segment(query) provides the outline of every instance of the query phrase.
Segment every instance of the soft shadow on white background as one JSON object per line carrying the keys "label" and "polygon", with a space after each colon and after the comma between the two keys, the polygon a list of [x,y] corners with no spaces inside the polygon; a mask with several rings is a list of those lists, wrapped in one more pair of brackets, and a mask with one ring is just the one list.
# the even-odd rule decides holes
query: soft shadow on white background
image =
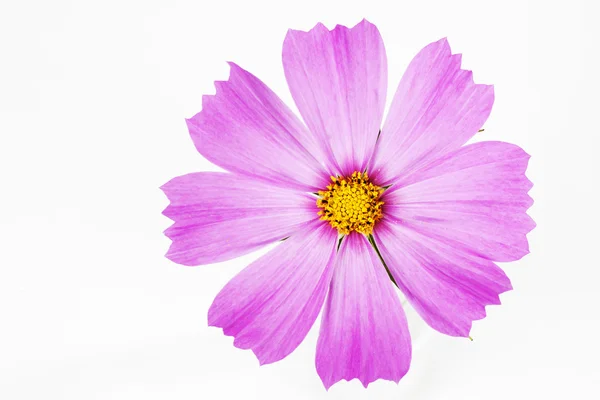
{"label": "soft shadow on white background", "polygon": [[[600,398],[597,293],[600,264],[597,257],[599,216],[598,161],[598,92],[597,12],[595,2],[531,2],[513,1],[363,2],[297,1],[293,2],[195,1],[12,2],[0,6],[0,171],[2,185],[0,275],[0,398],[5,399],[477,399]],[[358,381],[337,383],[326,393],[314,369],[317,325],[291,357],[261,368],[251,352],[239,350],[217,328],[207,328],[206,314],[213,297],[230,278],[266,250],[222,264],[192,268],[175,265],[163,257],[170,243],[161,233],[171,222],[160,214],[168,202],[158,187],[175,176],[194,171],[218,170],[196,153],[183,120],[201,110],[201,95],[214,93],[213,81],[228,79],[228,59],[259,76],[295,110],[281,67],[281,47],[287,28],[308,30],[320,20],[332,29],[337,23],[352,26],[365,17],[379,27],[388,50],[389,94],[393,92],[409,60],[425,45],[447,35],[454,52],[463,53],[463,67],[474,70],[475,82],[495,84],[496,103],[485,130],[476,140],[494,139],[517,143],[532,155],[528,175],[535,185],[530,193],[536,202],[529,212],[539,225],[529,236],[531,253],[520,261],[503,265],[516,290],[502,295],[503,306],[488,306],[488,318],[474,323],[473,341],[447,337],[430,329],[408,310],[415,348],[411,370],[399,385],[381,380],[364,390]]]}

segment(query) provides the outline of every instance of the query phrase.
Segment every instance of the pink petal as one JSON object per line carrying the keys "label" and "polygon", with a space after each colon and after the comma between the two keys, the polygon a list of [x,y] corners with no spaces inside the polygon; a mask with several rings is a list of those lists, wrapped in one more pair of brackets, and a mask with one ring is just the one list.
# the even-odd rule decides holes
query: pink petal
{"label": "pink petal", "polygon": [[315,219],[317,210],[314,200],[307,195],[295,191],[278,188],[237,175],[226,173],[200,172],[174,178],[161,188],[170,200],[170,205],[162,212],[175,223],[164,232],[173,241],[166,257],[182,265],[196,265],[214,263],[234,258],[291,235],[305,222]]}
{"label": "pink petal", "polygon": [[231,67],[229,80],[225,82],[215,82],[216,92],[215,96],[203,96],[203,110],[187,121],[190,134],[198,151],[210,161],[228,170],[280,186],[308,191],[318,190],[326,184],[328,175],[324,172],[322,164],[310,154],[316,145],[312,136],[298,119],[280,99],[264,84],[254,76],[233,63],[229,63]]}
{"label": "pink petal", "polygon": [[450,245],[456,250],[495,261],[511,261],[519,259],[529,252],[526,234],[536,225],[526,213],[533,201],[527,193],[533,184],[524,176],[530,156],[517,146],[500,142],[482,142],[466,146],[443,157],[425,169],[408,176],[394,184],[383,196],[385,215],[395,217],[403,226]]}
{"label": "pink petal", "polygon": [[414,307],[429,325],[443,333],[455,336],[468,336],[473,321],[485,317],[485,305],[500,304],[499,294],[512,288],[509,279],[491,260],[507,261],[517,259],[528,253],[526,234],[536,225],[526,213],[532,199],[526,194],[532,185],[525,175],[529,156],[517,146],[499,142],[483,142],[466,146],[441,158],[424,169],[394,184],[384,195],[384,219],[377,225],[374,235],[382,256],[399,286]]}
{"label": "pink petal", "polygon": [[499,294],[512,288],[509,279],[493,262],[457,250],[443,240],[431,237],[405,226],[400,222],[391,222],[384,220],[379,223],[374,234],[375,240],[382,256],[396,282],[413,307],[430,326],[443,333],[454,336],[468,336],[473,320],[482,319],[486,315],[485,306],[491,304],[500,304]]}
{"label": "pink petal", "polygon": [[452,55],[449,45],[445,38],[427,46],[417,54],[408,67],[398,87],[375,150],[375,154],[369,170],[369,175],[377,179],[380,184],[390,183],[396,178],[417,169],[445,153],[457,149],[469,140],[482,126],[490,114],[494,99],[493,86],[474,84],[472,72],[460,69],[461,54]]}
{"label": "pink petal", "polygon": [[252,349],[262,365],[280,360],[289,354],[301,343],[313,324],[322,306],[332,274],[337,232],[318,220],[304,225],[296,234],[250,265],[230,281],[216,297],[208,313],[209,325],[223,328],[224,334],[235,337],[234,346],[243,349]]}
{"label": "pink petal", "polygon": [[384,379],[398,382],[408,371],[411,358],[411,345],[406,318],[397,294],[380,260],[364,236],[354,233],[345,237],[340,249],[323,316],[317,347],[316,363],[317,371],[326,388],[343,379],[350,380],[357,377],[365,386],[378,379]]}
{"label": "pink petal", "polygon": [[364,20],[351,29],[339,25],[331,32],[321,23],[308,32],[289,30],[283,45],[283,65],[288,84],[296,104],[304,120],[322,147],[321,158],[327,160],[328,167],[334,172],[347,175],[354,171],[363,171],[371,155],[379,131],[385,104],[387,85],[387,62],[383,42],[376,26]]}

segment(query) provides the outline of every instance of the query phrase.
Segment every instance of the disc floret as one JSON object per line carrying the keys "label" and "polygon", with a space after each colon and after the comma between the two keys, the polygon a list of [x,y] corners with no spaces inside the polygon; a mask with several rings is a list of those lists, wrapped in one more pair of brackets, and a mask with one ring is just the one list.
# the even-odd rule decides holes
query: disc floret
{"label": "disc floret", "polygon": [[337,177],[331,176],[332,183],[327,186],[326,190],[318,192],[317,206],[321,209],[318,213],[320,219],[328,221],[332,227],[337,229],[340,234],[348,234],[353,231],[368,235],[372,233],[375,223],[382,218],[382,207],[384,203],[380,199],[383,189],[369,181],[368,174],[354,171],[350,177]]}

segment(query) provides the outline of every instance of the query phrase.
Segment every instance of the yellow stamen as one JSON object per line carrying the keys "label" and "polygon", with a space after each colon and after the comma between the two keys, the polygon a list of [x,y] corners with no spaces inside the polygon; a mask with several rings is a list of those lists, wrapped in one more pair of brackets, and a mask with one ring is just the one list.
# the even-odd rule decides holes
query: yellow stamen
{"label": "yellow stamen", "polygon": [[320,197],[317,201],[317,206],[322,209],[318,213],[322,220],[326,220],[342,234],[349,234],[352,230],[367,235],[372,233],[375,223],[382,218],[382,209],[383,201],[379,200],[383,189],[370,182],[366,173],[354,172],[349,178],[331,176],[332,183],[325,190],[317,192]]}

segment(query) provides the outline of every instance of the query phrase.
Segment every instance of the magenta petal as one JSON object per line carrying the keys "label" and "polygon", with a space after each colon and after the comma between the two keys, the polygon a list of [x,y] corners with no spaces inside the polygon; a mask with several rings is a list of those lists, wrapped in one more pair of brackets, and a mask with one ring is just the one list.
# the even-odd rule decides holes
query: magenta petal
{"label": "magenta petal", "polygon": [[322,306],[330,280],[332,275],[337,233],[327,225],[316,221],[304,225],[296,234],[250,265],[235,277],[220,291],[209,310],[208,317],[209,325],[223,328],[225,334],[235,337],[234,346],[244,349],[252,349],[262,365],[282,359],[292,352],[302,341],[312,326]]}
{"label": "magenta petal", "polygon": [[225,82],[215,82],[216,92],[215,96],[203,96],[203,110],[187,121],[190,134],[198,151],[210,161],[228,170],[280,186],[308,191],[318,190],[326,184],[328,175],[324,171],[323,166],[311,154],[317,146],[312,136],[300,121],[278,97],[264,84],[254,76],[233,63],[229,63],[231,67],[229,80]]}
{"label": "magenta petal", "polygon": [[174,221],[173,225],[164,232],[173,241],[166,257],[177,263],[187,265],[196,265],[214,263],[234,258],[291,235],[305,222],[316,218],[316,206],[313,199],[299,192],[271,186],[237,175],[226,173],[200,172],[174,178],[161,188],[170,200],[170,205],[162,212]]}
{"label": "magenta petal", "polygon": [[474,84],[472,72],[460,69],[461,61],[461,54],[452,54],[446,38],[425,47],[413,59],[401,80],[395,95],[375,150],[374,158],[369,169],[369,175],[376,178],[380,184],[390,183],[396,178],[417,169],[445,153],[456,149],[468,141],[482,126],[490,114],[494,100],[493,86]]}
{"label": "magenta petal", "polygon": [[519,259],[530,252],[526,235],[536,225],[526,212],[533,202],[527,193],[532,185],[525,175],[529,155],[516,145],[500,142],[482,142],[463,147],[436,161],[426,168],[397,182],[384,194],[385,214],[399,221],[405,227],[449,245],[459,251],[495,261],[511,261]]}
{"label": "magenta petal", "polygon": [[402,222],[392,223],[383,220],[378,225],[374,236],[381,254],[399,287],[406,296],[410,303],[429,325],[440,332],[454,336],[468,336],[473,320],[484,318],[486,314],[485,306],[491,304],[500,304],[499,294],[512,288],[509,280],[500,268],[490,261],[465,253],[461,253],[444,241],[429,237],[408,227],[403,226]]}
{"label": "magenta petal", "polygon": [[468,336],[473,321],[485,317],[485,305],[500,304],[499,294],[511,289],[510,281],[493,260],[506,261],[517,259],[528,253],[526,234],[536,225],[526,213],[532,199],[526,194],[532,185],[525,175],[529,156],[517,146],[500,142],[483,142],[466,146],[446,155],[425,168],[395,183],[383,196],[385,218],[377,225],[374,236],[382,255],[401,290],[427,323],[441,332],[456,336]]}
{"label": "magenta petal", "polygon": [[365,386],[378,379],[384,379],[398,382],[408,371],[411,358],[411,345],[406,318],[397,294],[380,260],[363,235],[353,233],[345,237],[338,253],[334,274],[324,312],[317,346],[316,363],[317,371],[326,388],[343,379],[350,380],[357,377]]}
{"label": "magenta petal", "polygon": [[[383,42],[376,26],[364,20],[351,29],[339,25],[331,31],[320,23],[308,32],[289,30],[283,45],[283,65],[288,84],[296,104],[304,120],[322,146],[321,158],[328,160],[328,167],[337,173],[347,174],[364,170],[371,155],[379,131],[385,104],[387,85],[387,62]],[[330,158],[333,152],[335,160]]]}

